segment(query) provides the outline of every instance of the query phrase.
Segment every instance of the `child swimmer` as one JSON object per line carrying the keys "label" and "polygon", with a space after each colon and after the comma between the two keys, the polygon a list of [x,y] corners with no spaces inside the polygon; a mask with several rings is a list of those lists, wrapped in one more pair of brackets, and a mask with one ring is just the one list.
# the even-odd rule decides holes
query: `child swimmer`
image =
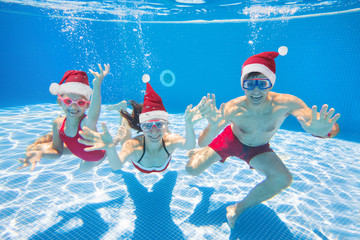
{"label": "child swimmer", "polygon": [[[83,172],[87,172],[103,161],[106,155],[104,150],[88,152],[84,151],[85,145],[78,142],[80,130],[86,127],[97,132],[96,125],[100,115],[101,101],[101,84],[105,76],[109,73],[110,69],[109,63],[104,65],[105,69],[104,71],[99,63],[100,73],[89,70],[94,76],[93,85],[93,90],[90,88],[87,74],[82,71],[71,70],[66,72],[59,84],[53,82],[49,89],[52,94],[58,96],[57,101],[66,116],[60,116],[54,120],[51,132],[41,137],[28,147],[25,154],[25,159],[19,159],[23,165],[18,169],[21,169],[31,165],[31,171],[35,169],[36,164],[43,158],[50,159],[58,159],[64,154],[73,154],[82,160],[79,170]],[[86,116],[85,112],[88,108],[88,113]],[[91,94],[93,96],[89,102]]]}

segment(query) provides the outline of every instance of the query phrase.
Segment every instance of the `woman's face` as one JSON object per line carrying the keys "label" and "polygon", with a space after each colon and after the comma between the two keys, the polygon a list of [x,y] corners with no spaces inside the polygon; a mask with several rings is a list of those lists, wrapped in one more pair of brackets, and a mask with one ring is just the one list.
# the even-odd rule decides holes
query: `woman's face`
{"label": "woman's face", "polygon": [[167,126],[167,121],[160,119],[153,119],[155,120],[151,120],[141,123],[141,128],[143,132],[145,137],[152,142],[157,142],[161,140],[166,130]]}

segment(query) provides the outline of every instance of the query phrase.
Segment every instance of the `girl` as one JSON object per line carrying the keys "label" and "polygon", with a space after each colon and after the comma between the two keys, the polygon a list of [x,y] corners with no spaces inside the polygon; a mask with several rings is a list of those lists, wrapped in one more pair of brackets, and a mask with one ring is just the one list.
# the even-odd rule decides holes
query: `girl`
{"label": "girl", "polygon": [[[101,84],[105,76],[109,73],[110,68],[109,64],[105,65],[105,72],[99,63],[100,73],[90,71],[95,77],[93,83],[94,91],[90,88],[87,74],[81,71],[71,70],[66,72],[59,84],[52,83],[49,90],[54,95],[58,96],[57,101],[66,116],[60,116],[53,121],[52,132],[45,135],[27,148],[26,158],[20,160],[23,165],[19,168],[24,168],[30,165],[32,171],[41,158],[56,159],[62,156],[62,154],[73,154],[82,159],[79,170],[85,172],[90,170],[101,162],[105,157],[105,151],[101,150],[92,152],[88,152],[84,151],[85,145],[79,143],[77,138],[80,138],[79,131],[85,127],[96,132],[96,125],[100,114],[101,100]],[[84,112],[89,108],[87,116]],[[91,102],[89,100],[92,93]]]}

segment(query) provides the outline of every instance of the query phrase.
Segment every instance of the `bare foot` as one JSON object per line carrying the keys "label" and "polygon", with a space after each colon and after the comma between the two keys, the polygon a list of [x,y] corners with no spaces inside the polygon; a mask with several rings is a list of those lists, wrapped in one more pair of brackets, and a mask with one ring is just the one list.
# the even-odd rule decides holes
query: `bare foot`
{"label": "bare foot", "polygon": [[126,111],[127,105],[127,101],[125,100],[121,101],[120,103],[112,105],[109,105],[107,108],[107,110],[113,110],[118,111],[120,112],[121,110]]}
{"label": "bare foot", "polygon": [[237,220],[236,211],[236,205],[232,205],[227,207],[227,212],[226,216],[227,218],[228,224],[232,230],[234,228],[236,220]]}

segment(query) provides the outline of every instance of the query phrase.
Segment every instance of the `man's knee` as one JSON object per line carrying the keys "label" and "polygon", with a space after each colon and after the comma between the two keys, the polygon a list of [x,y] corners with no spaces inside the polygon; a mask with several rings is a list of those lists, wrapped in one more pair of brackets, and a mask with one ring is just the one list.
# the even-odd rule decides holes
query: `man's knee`
{"label": "man's knee", "polygon": [[186,171],[191,175],[192,175],[196,176],[200,174],[208,167],[212,164],[212,160],[213,156],[210,150],[213,150],[209,147],[206,147],[202,148],[194,149],[188,152],[188,154],[189,160],[186,166]]}
{"label": "man's knee", "polygon": [[277,188],[278,187],[280,191],[281,190],[285,189],[291,186],[293,178],[291,173],[289,172],[283,172],[285,173],[280,173],[275,176],[272,178]]}
{"label": "man's knee", "polygon": [[189,161],[186,166],[186,168],[185,168],[188,173],[189,174],[193,176],[196,176],[200,174],[201,172],[193,165],[195,164],[191,164]]}

